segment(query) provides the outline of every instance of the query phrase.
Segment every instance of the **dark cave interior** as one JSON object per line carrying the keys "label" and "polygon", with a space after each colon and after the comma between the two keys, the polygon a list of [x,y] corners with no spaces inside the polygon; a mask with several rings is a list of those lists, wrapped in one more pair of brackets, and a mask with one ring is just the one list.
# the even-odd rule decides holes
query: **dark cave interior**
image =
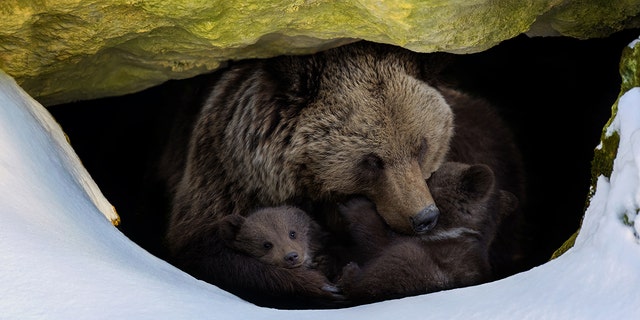
{"label": "dark cave interior", "polygon": [[[527,179],[528,205],[527,226],[530,236],[530,244],[527,249],[531,267],[546,262],[554,251],[579,228],[590,183],[590,162],[604,125],[610,116],[611,108],[619,93],[620,81],[618,66],[622,49],[640,34],[640,30],[625,30],[606,38],[583,40],[561,37],[532,38],[522,35],[506,41],[484,52],[457,56],[448,73],[460,88],[485,98],[495,104],[514,132],[525,161]],[[166,117],[166,111],[184,102],[185,97],[196,94],[200,77],[169,81],[161,85],[130,95],[69,103],[47,107],[70,138],[71,143],[85,166],[105,195],[117,209],[122,219],[120,230],[151,253],[159,253],[159,243],[154,243],[144,232],[162,227],[160,223],[135,218],[139,200],[146,196],[145,169],[150,160],[158,155],[158,139],[165,134],[171,119]]]}

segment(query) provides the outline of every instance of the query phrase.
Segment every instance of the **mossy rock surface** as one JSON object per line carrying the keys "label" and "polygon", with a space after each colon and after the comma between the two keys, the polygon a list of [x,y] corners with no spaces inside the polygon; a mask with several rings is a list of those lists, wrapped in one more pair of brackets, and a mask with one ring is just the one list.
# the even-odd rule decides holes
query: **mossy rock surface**
{"label": "mossy rock surface", "polygon": [[[613,161],[616,157],[618,146],[620,139],[618,134],[614,131],[610,132],[610,126],[617,113],[617,109],[618,101],[616,101],[612,107],[612,115],[607,123],[604,127],[601,136],[601,144],[596,148],[594,157],[592,164],[591,189],[594,190],[598,176],[604,176],[609,178],[613,169]],[[638,67],[640,64],[640,39],[634,41],[623,49],[619,68],[622,81],[620,93],[618,99],[626,92],[635,87],[640,87],[640,70]]]}
{"label": "mossy rock surface", "polygon": [[4,0],[0,6],[0,68],[15,78],[26,91],[45,105],[131,93],[173,79],[182,79],[213,70],[226,60],[273,56],[286,53],[309,53],[361,39],[398,45],[420,52],[444,51],[462,53],[478,52],[525,32],[535,35],[567,35],[581,38],[600,37],[625,28],[638,26],[639,5],[634,1],[619,1],[613,6],[607,1],[530,0],[518,1],[490,1],[482,0],[460,1],[421,0],[362,1],[296,0],[292,1],[260,0],[235,1],[215,0],[170,1],[156,0],[66,0],[45,2],[40,0]]}

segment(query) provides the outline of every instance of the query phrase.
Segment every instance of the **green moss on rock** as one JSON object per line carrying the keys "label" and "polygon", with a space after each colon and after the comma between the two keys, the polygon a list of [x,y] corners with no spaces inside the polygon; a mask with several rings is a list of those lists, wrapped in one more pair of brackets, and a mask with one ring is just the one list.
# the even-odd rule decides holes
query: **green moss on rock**
{"label": "green moss on rock", "polygon": [[640,86],[640,43],[636,42],[640,40],[639,39],[626,46],[622,52],[620,67],[620,74],[622,79],[621,90],[621,95],[626,92],[631,88]]}
{"label": "green moss on rock", "polygon": [[566,1],[550,10],[543,16],[539,20],[540,24],[533,29],[545,30],[544,35],[548,35],[554,32],[560,35],[568,36],[583,39],[609,36],[613,33],[624,29],[640,27],[640,6],[636,0],[623,0],[619,1],[603,0],[575,0],[571,1]]}
{"label": "green moss on rock", "polygon": [[620,139],[618,133],[614,131],[609,133],[609,129],[613,121],[617,114],[619,98],[632,88],[640,86],[640,68],[638,68],[640,64],[640,45],[636,45],[636,40],[623,49],[619,66],[619,71],[621,78],[621,88],[618,98],[612,107],[612,115],[604,127],[601,134],[601,143],[598,148],[594,151],[594,157],[592,161],[591,176],[591,189],[595,190],[597,179],[600,175],[610,178],[613,167],[613,162],[616,156]]}
{"label": "green moss on rock", "polygon": [[[610,136],[606,136],[604,132],[603,132],[600,146],[594,150],[594,157],[591,163],[591,185],[585,206],[585,208],[589,206],[590,200],[595,192],[596,189],[597,179],[600,176],[610,177],[613,169],[613,162],[617,154],[620,139],[617,132],[613,132]],[[617,109],[617,104],[614,108],[614,116]]]}
{"label": "green moss on rock", "polygon": [[0,68],[15,78],[26,91],[45,105],[130,93],[173,79],[182,79],[216,69],[225,60],[314,52],[360,39],[397,45],[421,52],[442,51],[464,53],[481,51],[529,30],[534,23],[548,25],[552,32],[543,35],[567,33],[584,38],[602,34],[597,29],[605,24],[610,31],[629,26],[627,17],[640,9],[629,0],[610,5],[604,0],[596,1],[596,10],[589,10],[591,1],[547,0],[500,1],[473,0],[465,1],[419,0],[360,1],[298,0],[247,0],[243,1],[209,0],[174,1],[154,0],[67,0],[63,1],[5,0],[0,6]]}
{"label": "green moss on rock", "polygon": [[577,239],[578,232],[576,231],[569,239],[565,241],[561,247],[559,248],[552,254],[551,259],[555,259],[563,254],[572,247],[575,243],[576,237]]}

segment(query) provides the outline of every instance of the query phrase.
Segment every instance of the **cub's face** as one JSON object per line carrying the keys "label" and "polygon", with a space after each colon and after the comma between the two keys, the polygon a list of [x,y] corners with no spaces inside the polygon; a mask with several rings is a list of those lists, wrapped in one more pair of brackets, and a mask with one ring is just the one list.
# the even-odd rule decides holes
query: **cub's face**
{"label": "cub's face", "polygon": [[228,245],[234,249],[254,257],[265,263],[285,268],[295,268],[310,263],[312,256],[309,234],[314,222],[301,210],[291,207],[270,207],[257,210],[246,217],[235,215],[226,216],[221,222],[221,230],[223,238],[227,241]]}
{"label": "cub's face", "polygon": [[518,204],[516,197],[507,191],[495,190],[495,177],[493,172],[488,166],[480,164],[471,165],[453,162],[446,162],[437,170],[427,182],[434,195],[435,200],[441,211],[441,217],[432,233],[425,235],[423,239],[432,240],[469,236],[487,243],[493,239],[501,219],[514,211]]}

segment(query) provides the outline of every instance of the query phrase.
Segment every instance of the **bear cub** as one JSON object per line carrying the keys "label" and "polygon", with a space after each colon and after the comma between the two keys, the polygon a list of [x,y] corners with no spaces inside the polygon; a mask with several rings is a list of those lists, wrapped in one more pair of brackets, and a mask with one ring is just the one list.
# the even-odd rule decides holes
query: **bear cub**
{"label": "bear cub", "polygon": [[[212,252],[197,251],[212,260],[206,264],[215,262],[227,267],[220,267],[218,276],[223,289],[228,290],[233,289],[235,294],[258,305],[289,309],[296,309],[302,305],[317,308],[339,307],[344,299],[340,291],[326,276],[326,271],[329,266],[335,269],[329,257],[323,250],[328,234],[306,212],[295,206],[260,207],[244,216],[235,214],[229,215],[214,224],[216,233],[220,235],[222,248],[218,248]],[[314,298],[323,295],[327,298],[321,299]]]}
{"label": "bear cub", "polygon": [[323,234],[318,224],[302,210],[291,206],[282,206],[280,207],[268,207],[259,209],[245,217],[240,215],[229,215],[220,220],[220,232],[227,245],[232,248],[255,258],[266,264],[285,268],[314,267],[314,255],[321,247],[320,241]]}
{"label": "bear cub", "polygon": [[337,284],[352,303],[368,303],[477,284],[492,280],[492,272],[489,257],[489,248],[496,234],[500,221],[516,209],[518,200],[514,195],[504,190],[495,190],[495,176],[488,166],[479,164],[473,165],[447,161],[427,181],[441,213],[436,226],[429,234],[410,236],[394,233],[376,213],[374,204],[363,198],[352,199],[340,208],[349,225],[349,230],[354,242],[352,261],[345,266]]}

